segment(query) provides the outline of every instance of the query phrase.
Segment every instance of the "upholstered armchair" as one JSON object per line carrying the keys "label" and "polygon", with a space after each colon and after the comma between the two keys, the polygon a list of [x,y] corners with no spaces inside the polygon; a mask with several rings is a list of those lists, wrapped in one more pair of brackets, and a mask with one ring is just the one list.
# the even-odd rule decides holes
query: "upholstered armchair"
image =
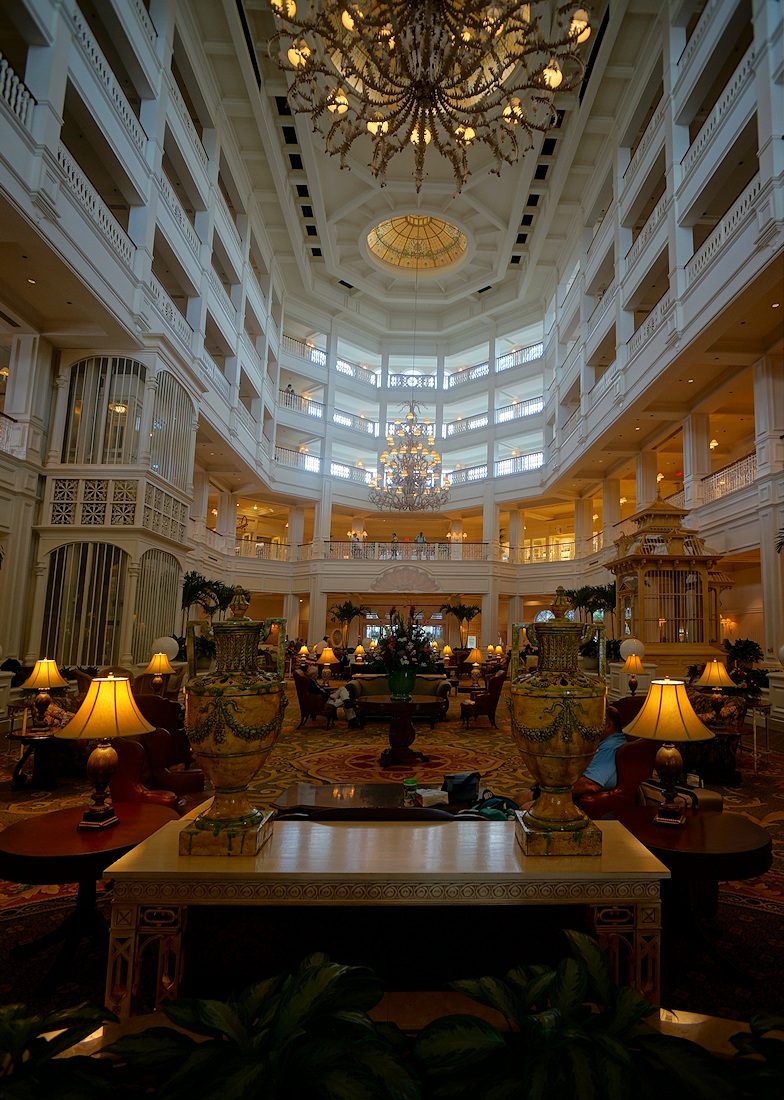
{"label": "upholstered armchair", "polygon": [[118,766],[110,782],[111,797],[114,802],[143,802],[167,806],[182,814],[205,800],[211,792],[205,792],[205,775],[200,769],[176,770],[172,765],[172,746],[170,734],[164,729],[156,729],[137,738],[118,738],[113,743],[118,755]]}
{"label": "upholstered armchair", "polygon": [[498,703],[506,676],[506,671],[502,669],[489,678],[486,691],[476,695],[472,700],[461,702],[461,719],[464,726],[469,727],[471,718],[482,716],[487,716],[492,726],[497,729],[495,718]]}
{"label": "upholstered armchair", "polygon": [[656,741],[644,739],[634,739],[619,747],[615,756],[617,773],[616,787],[606,790],[585,792],[582,796],[576,796],[574,801],[591,819],[598,819],[617,812],[622,809],[638,804],[638,790],[641,784],[651,776],[653,769],[655,756],[660,746]]}
{"label": "upholstered armchair", "polygon": [[308,676],[299,669],[293,669],[293,677],[301,715],[301,720],[298,728],[302,728],[308,718],[314,718],[323,715],[326,719],[328,729],[332,726],[337,712],[335,707],[328,703],[321,694],[309,691]]}

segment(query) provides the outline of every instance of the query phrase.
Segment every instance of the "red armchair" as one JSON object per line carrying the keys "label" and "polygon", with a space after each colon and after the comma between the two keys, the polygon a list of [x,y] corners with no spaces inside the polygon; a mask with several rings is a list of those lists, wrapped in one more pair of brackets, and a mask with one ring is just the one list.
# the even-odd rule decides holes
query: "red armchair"
{"label": "red armchair", "polygon": [[309,717],[313,718],[323,715],[327,721],[327,728],[332,727],[337,711],[321,694],[309,691],[308,677],[300,669],[294,669],[293,675],[301,716],[301,720],[298,728],[302,728]]}
{"label": "red armchair", "polygon": [[182,814],[206,799],[210,795],[205,790],[204,773],[199,769],[173,770],[171,766],[172,743],[170,733],[164,729],[156,729],[138,738],[118,738],[112,741],[118,755],[118,767],[110,782],[111,799],[116,802],[139,801],[167,806]]}
{"label": "red armchair", "polygon": [[634,739],[620,746],[616,753],[617,778],[615,787],[607,790],[586,792],[581,796],[576,796],[574,802],[592,819],[601,818],[611,813],[617,813],[620,809],[638,804],[638,789],[645,780],[649,779],[652,773],[656,754],[660,746],[656,741],[644,739]]}
{"label": "red armchair", "polygon": [[502,669],[491,676],[487,684],[487,690],[483,693],[476,695],[472,700],[461,702],[461,720],[467,728],[470,724],[470,719],[483,715],[487,716],[492,726],[497,729],[495,716],[500,695],[506,675],[506,671]]}

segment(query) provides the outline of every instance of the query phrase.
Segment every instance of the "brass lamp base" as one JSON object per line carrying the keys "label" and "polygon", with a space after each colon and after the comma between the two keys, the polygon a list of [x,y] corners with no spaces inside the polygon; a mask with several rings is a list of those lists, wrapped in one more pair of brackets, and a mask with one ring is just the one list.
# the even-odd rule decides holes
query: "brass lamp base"
{"label": "brass lamp base", "polygon": [[95,785],[95,789],[91,795],[94,805],[86,810],[81,821],[77,825],[78,830],[100,830],[113,827],[119,823],[119,819],[115,814],[113,806],[106,803],[109,782],[117,767],[118,759],[117,752],[107,739],[101,739],[89,756],[86,767],[87,776]]}
{"label": "brass lamp base", "polygon": [[682,773],[683,765],[682,757],[676,746],[671,743],[663,743],[657,752],[654,763],[655,769],[664,788],[663,793],[664,801],[660,806],[654,820],[656,824],[680,827],[685,824],[685,818],[682,807],[676,800],[677,796],[674,788]]}

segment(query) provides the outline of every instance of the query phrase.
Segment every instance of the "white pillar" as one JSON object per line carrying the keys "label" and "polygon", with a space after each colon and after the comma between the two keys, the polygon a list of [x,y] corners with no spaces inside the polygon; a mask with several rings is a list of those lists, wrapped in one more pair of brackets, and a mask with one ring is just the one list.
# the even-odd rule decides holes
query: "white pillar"
{"label": "white pillar", "polygon": [[710,454],[710,430],[709,417],[704,414],[691,413],[683,422],[683,445],[684,507],[689,511],[704,503],[704,486],[703,479],[711,473]]}

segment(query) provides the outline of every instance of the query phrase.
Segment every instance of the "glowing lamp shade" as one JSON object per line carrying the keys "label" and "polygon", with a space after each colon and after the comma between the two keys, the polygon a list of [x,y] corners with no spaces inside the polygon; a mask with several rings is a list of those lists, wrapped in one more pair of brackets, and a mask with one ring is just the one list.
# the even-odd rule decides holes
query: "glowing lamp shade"
{"label": "glowing lamp shade", "polygon": [[639,674],[644,673],[644,667],[640,658],[637,654],[633,653],[628,656],[623,665],[621,671],[629,675],[628,685],[631,695],[635,694],[638,685],[637,676]]}
{"label": "glowing lamp shade", "polygon": [[110,676],[94,678],[80,708],[67,724],[55,731],[55,736],[67,740],[94,740],[98,742],[87,760],[87,776],[96,785],[92,797],[94,805],[86,810],[78,829],[102,829],[111,827],[119,823],[113,807],[106,804],[108,784],[117,767],[117,752],[111,744],[112,738],[136,736],[152,731],[154,727],[143,718],[135,703],[127,677],[116,678]]}
{"label": "glowing lamp shade", "polygon": [[55,660],[51,659],[38,659],[35,664],[32,674],[21,686],[22,690],[37,690],[38,694],[32,704],[33,725],[44,725],[46,711],[52,700],[49,692],[53,689],[68,688],[68,683],[62,676]]}
{"label": "glowing lamp shade", "polygon": [[453,652],[449,643],[443,646],[442,655],[444,658],[448,658],[452,656]]}
{"label": "glowing lamp shade", "polygon": [[481,670],[480,666],[485,662],[485,656],[479,648],[473,648],[465,660],[473,666],[471,670],[471,678],[477,686],[481,676]]}
{"label": "glowing lamp shade", "polygon": [[169,658],[165,652],[159,652],[154,654],[144,672],[153,676],[152,686],[156,692],[161,691],[163,686],[163,677],[173,674],[175,671],[170,662]]}
{"label": "glowing lamp shade", "polygon": [[309,654],[309,650],[307,645],[303,644],[299,651],[299,657],[307,657]]}
{"label": "glowing lamp shade", "polygon": [[735,684],[729,675],[724,664],[715,659],[706,663],[703,673],[693,686],[701,688],[710,688],[720,690],[723,688],[735,688]]}
{"label": "glowing lamp shade", "polygon": [[674,742],[699,741],[712,739],[714,735],[697,716],[688,698],[684,681],[666,678],[662,680],[653,680],[643,706],[638,715],[624,730],[627,736],[657,741],[662,743],[655,759],[655,768],[664,787],[664,802],[655,819],[660,824],[682,824],[685,819],[676,800],[675,786],[682,772],[683,760]]}
{"label": "glowing lamp shade", "polygon": [[326,646],[317,660],[317,664],[323,666],[322,677],[325,683],[329,682],[331,674],[330,665],[339,663],[331,647]]}

